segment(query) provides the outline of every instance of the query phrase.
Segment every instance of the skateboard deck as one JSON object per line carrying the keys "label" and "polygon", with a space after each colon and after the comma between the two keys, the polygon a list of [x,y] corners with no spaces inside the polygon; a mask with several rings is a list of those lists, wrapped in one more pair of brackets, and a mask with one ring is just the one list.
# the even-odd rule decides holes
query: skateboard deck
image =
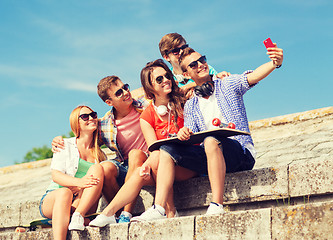
{"label": "skateboard deck", "polygon": [[52,219],[46,218],[42,218],[40,219],[36,219],[32,221],[28,224],[19,226],[15,229],[15,232],[19,232],[34,231],[38,228],[48,228],[52,227]]}
{"label": "skateboard deck", "polygon": [[[30,222],[29,224],[23,225],[16,227],[15,232],[19,232],[34,231],[37,229],[44,228],[51,228],[52,226],[52,219],[46,218],[42,218],[40,219],[36,219]],[[100,213],[96,213],[92,214],[85,216],[85,218],[89,218],[87,219],[92,220]]]}
{"label": "skateboard deck", "polygon": [[239,135],[250,135],[250,133],[248,132],[233,129],[227,128],[216,128],[218,129],[214,129],[200,132],[192,134],[189,140],[183,141],[180,140],[176,137],[170,137],[172,138],[158,140],[149,146],[148,150],[151,152],[155,150],[158,150],[162,145],[171,143],[184,144],[190,145],[197,144],[201,143],[205,138],[209,136],[213,136],[217,138],[218,139]]}

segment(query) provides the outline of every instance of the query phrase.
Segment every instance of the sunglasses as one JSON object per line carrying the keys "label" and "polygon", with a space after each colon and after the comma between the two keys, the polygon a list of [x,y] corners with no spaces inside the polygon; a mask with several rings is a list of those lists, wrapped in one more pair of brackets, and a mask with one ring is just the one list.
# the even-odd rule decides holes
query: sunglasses
{"label": "sunglasses", "polygon": [[92,119],[96,119],[97,117],[97,112],[92,112],[88,114],[82,114],[78,117],[80,118],[84,121],[88,121],[89,120],[89,116],[91,116]]}
{"label": "sunglasses", "polygon": [[196,69],[198,66],[198,62],[202,63],[200,64],[205,64],[207,59],[206,60],[206,56],[201,56],[200,58],[195,61],[192,62],[187,66],[193,69]]}
{"label": "sunglasses", "polygon": [[189,46],[190,45],[186,44],[178,48],[175,48],[166,52],[167,54],[167,55],[171,53],[175,54],[173,55],[178,55],[179,54],[181,50],[183,50]]}
{"label": "sunglasses", "polygon": [[124,84],[122,87],[115,92],[115,96],[118,98],[122,98],[124,94],[124,91],[127,91],[127,93],[130,89],[129,84]]}
{"label": "sunglasses", "polygon": [[167,73],[163,76],[158,76],[155,80],[157,84],[161,84],[163,82],[164,78],[164,77],[169,80],[172,80],[171,76]]}

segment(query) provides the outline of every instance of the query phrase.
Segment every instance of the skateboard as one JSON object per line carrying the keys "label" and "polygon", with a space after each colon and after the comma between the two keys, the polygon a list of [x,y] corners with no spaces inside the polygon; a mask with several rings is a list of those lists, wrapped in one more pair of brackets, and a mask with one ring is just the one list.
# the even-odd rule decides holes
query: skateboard
{"label": "skateboard", "polygon": [[[36,219],[30,222],[29,224],[23,225],[16,227],[15,232],[21,233],[19,232],[35,231],[38,229],[47,228],[51,228],[52,226],[52,219],[46,218],[42,218],[40,219]],[[95,214],[91,214],[84,217],[88,219],[91,221],[98,215],[100,214],[98,213],[93,213]]]}
{"label": "skateboard", "polygon": [[157,150],[163,145],[173,143],[189,145],[198,144],[202,142],[205,138],[209,136],[213,136],[219,139],[238,135],[250,135],[250,133],[243,131],[233,129],[229,128],[216,128],[216,129],[199,132],[195,133],[191,136],[189,140],[183,141],[179,140],[177,137],[173,137],[165,139],[158,140],[149,146],[148,150],[151,152],[155,150]]}
{"label": "skateboard", "polygon": [[19,232],[34,231],[38,228],[48,228],[52,227],[52,219],[46,218],[42,218],[40,219],[36,219],[32,221],[28,224],[27,225],[23,225],[16,227],[15,232]]}

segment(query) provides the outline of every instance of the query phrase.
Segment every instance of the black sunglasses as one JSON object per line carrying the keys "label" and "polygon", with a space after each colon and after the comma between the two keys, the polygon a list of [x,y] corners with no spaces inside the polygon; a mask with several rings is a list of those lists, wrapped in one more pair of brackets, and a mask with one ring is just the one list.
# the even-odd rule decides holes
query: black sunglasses
{"label": "black sunglasses", "polygon": [[92,118],[92,119],[96,119],[97,117],[97,112],[92,112],[88,114],[82,114],[78,117],[80,118],[84,121],[88,121],[89,120],[89,116],[93,117]]}
{"label": "black sunglasses", "polygon": [[206,56],[201,56],[200,58],[195,61],[192,62],[187,66],[193,69],[197,68],[198,66],[198,62],[202,63],[200,64],[205,64],[207,59],[206,60]]}
{"label": "black sunglasses", "polygon": [[167,55],[171,53],[175,54],[173,55],[178,55],[180,52],[180,50],[183,50],[189,46],[190,45],[186,44],[178,48],[175,48],[166,52],[167,54]]}
{"label": "black sunglasses", "polygon": [[124,91],[129,91],[130,89],[129,84],[124,84],[122,87],[115,92],[115,96],[118,98],[119,98],[123,97],[124,93]]}
{"label": "black sunglasses", "polygon": [[170,74],[166,73],[163,77],[162,75],[157,77],[155,80],[157,84],[161,84],[163,82],[164,78],[164,77],[168,79],[168,80],[172,80],[172,76],[171,78]]}

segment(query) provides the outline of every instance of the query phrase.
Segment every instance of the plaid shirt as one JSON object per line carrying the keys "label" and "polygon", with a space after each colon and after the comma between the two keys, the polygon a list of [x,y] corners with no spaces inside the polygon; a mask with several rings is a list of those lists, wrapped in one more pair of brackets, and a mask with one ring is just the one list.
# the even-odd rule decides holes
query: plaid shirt
{"label": "plaid shirt", "polygon": [[[125,160],[122,154],[116,141],[117,131],[117,127],[114,123],[114,117],[113,108],[111,108],[111,110],[106,113],[103,117],[99,119],[99,130],[100,140],[111,150],[116,152],[117,157],[116,161],[124,162]],[[133,105],[140,114],[143,110],[142,103],[138,101],[134,100]]]}
{"label": "plaid shirt", "polygon": [[[247,71],[240,75],[235,74],[228,77],[224,77],[223,80],[219,79],[214,75],[213,79],[215,87],[215,95],[217,99],[218,107],[222,115],[227,122],[232,122],[236,124],[236,129],[244,131],[250,132],[245,108],[243,99],[243,95],[251,88],[248,83],[247,78],[247,74],[252,71]],[[194,95],[193,97],[186,102],[184,109],[184,125],[190,129],[194,132],[198,132],[202,131],[207,130],[204,120],[203,115],[199,107],[198,96]],[[233,137],[242,145],[244,150],[249,144],[253,146],[253,141],[251,136],[245,135],[241,135]]]}

